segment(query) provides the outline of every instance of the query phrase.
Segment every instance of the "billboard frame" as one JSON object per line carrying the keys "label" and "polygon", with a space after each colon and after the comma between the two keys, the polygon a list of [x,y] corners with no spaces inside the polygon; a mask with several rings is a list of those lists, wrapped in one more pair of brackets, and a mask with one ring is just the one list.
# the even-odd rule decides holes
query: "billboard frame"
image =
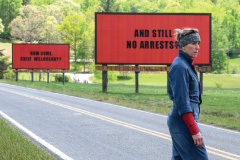
{"label": "billboard frame", "polygon": [[95,12],[95,64],[98,65],[98,64],[101,65],[165,65],[169,66],[172,64],[170,63],[113,63],[109,62],[104,63],[100,62],[97,62],[97,15],[111,14],[114,15],[208,15],[209,17],[209,63],[205,64],[201,63],[202,64],[196,63],[196,65],[201,66],[212,66],[211,53],[212,37],[211,39],[212,31],[212,27],[211,20],[212,22],[212,17],[211,13],[132,13],[116,12],[118,13],[112,12]]}
{"label": "billboard frame", "polygon": [[[15,70],[21,69],[36,70],[69,70],[70,68],[70,61],[69,63],[70,59],[70,44],[66,43],[47,43],[37,44],[21,43],[12,43],[12,69],[17,69]],[[13,68],[13,45],[68,45],[68,56],[67,54],[68,58],[68,68],[63,69],[55,68]]]}

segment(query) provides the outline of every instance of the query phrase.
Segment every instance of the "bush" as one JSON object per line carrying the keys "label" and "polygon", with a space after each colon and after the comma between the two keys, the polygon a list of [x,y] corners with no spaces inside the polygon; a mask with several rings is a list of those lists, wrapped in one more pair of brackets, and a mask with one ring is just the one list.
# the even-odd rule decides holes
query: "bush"
{"label": "bush", "polygon": [[236,65],[231,65],[231,73],[234,74],[238,74],[239,72],[238,66]]}
{"label": "bush", "polygon": [[[55,81],[58,82],[62,82],[63,81],[63,77],[62,74],[57,74],[53,77],[55,77]],[[70,82],[71,81],[71,77],[66,75],[65,76],[65,82]]]}
{"label": "bush", "polygon": [[15,73],[10,71],[10,72],[4,74],[4,79],[7,79],[14,80],[16,77]]}
{"label": "bush", "polygon": [[4,74],[8,72],[8,67],[9,69],[10,63],[8,61],[8,57],[6,56],[4,56],[3,51],[5,49],[1,49],[3,50],[0,50],[0,79],[3,79],[4,78]]}
{"label": "bush", "polygon": [[215,82],[217,88],[221,88],[222,87],[222,83],[219,83]]}
{"label": "bush", "polygon": [[231,49],[228,54],[229,54],[229,57],[232,58],[237,58],[238,57],[238,53],[236,49]]}
{"label": "bush", "polygon": [[83,66],[79,63],[71,63],[70,66],[70,72],[80,73],[82,70]]}
{"label": "bush", "polygon": [[118,78],[116,79],[121,80],[129,80],[133,78],[129,76],[124,76],[120,75],[116,77]]}
{"label": "bush", "polygon": [[[113,81],[117,80],[117,71],[108,71],[108,80]],[[94,73],[94,77],[97,79],[102,79],[102,71],[96,71],[95,69]]]}

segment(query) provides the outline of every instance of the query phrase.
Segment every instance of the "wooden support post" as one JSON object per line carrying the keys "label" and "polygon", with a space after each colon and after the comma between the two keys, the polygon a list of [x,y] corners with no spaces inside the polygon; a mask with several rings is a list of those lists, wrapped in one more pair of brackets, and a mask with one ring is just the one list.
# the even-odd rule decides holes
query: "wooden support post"
{"label": "wooden support post", "polygon": [[34,78],[33,71],[32,69],[31,76],[32,82],[34,82]]}
{"label": "wooden support post", "polygon": [[16,74],[16,81],[18,81],[18,70],[17,68],[15,72]]}
{"label": "wooden support post", "polygon": [[139,76],[140,70],[135,70],[135,93],[139,93]]}
{"label": "wooden support post", "polygon": [[108,70],[106,69],[102,69],[102,90],[103,92],[107,92],[108,76],[107,73]]}
{"label": "wooden support post", "polygon": [[47,70],[47,83],[49,83],[49,70]]}
{"label": "wooden support post", "polygon": [[207,73],[206,72],[205,70],[200,70],[200,93],[203,94],[203,73]]}
{"label": "wooden support post", "polygon": [[39,70],[39,83],[41,81],[42,75],[42,70]]}
{"label": "wooden support post", "polygon": [[[168,68],[167,71],[167,94],[169,94],[168,85],[168,80],[169,76],[168,78],[169,72]],[[169,66],[168,64],[167,68],[171,67]]]}
{"label": "wooden support post", "polygon": [[63,86],[65,83],[65,74],[64,69],[62,73],[63,73]]}

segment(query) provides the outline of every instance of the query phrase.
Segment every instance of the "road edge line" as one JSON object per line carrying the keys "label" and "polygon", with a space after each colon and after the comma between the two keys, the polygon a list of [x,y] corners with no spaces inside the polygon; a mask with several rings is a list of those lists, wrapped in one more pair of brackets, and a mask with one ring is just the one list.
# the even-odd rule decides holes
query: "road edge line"
{"label": "road edge line", "polygon": [[44,147],[46,147],[42,149],[49,151],[48,152],[51,154],[55,156],[57,156],[57,158],[59,158],[63,160],[73,160],[73,159],[62,152],[58,149],[53,146],[30,131],[24,127],[16,121],[0,110],[0,117],[1,117],[7,121],[12,125],[22,132],[23,133],[30,137],[30,138]]}

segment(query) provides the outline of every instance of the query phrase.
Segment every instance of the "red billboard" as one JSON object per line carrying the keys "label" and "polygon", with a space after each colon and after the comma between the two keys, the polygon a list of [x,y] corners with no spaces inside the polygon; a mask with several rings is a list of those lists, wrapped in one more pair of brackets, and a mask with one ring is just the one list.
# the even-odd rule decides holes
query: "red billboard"
{"label": "red billboard", "polygon": [[174,38],[174,30],[177,28],[181,29],[186,28],[198,28],[201,39],[200,49],[198,56],[194,61],[195,64],[202,65],[211,65],[211,13],[197,14],[163,14],[131,13],[95,13],[95,30],[96,34],[95,41],[95,64],[136,64],[159,65],[170,65],[178,54],[178,48],[174,47],[176,41]]}
{"label": "red billboard", "polygon": [[15,69],[65,69],[69,70],[69,44],[12,44],[12,68]]}

